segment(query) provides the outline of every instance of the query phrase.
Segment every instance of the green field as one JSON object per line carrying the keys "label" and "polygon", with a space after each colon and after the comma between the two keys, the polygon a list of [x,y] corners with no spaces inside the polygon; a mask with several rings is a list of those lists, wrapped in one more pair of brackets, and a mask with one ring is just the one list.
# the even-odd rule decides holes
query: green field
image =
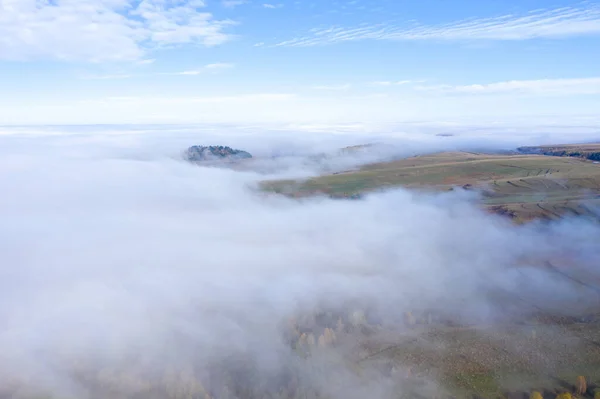
{"label": "green field", "polygon": [[420,156],[393,161],[367,165],[357,170],[321,176],[302,181],[286,180],[263,182],[264,190],[296,197],[301,197],[321,194],[336,197],[349,197],[396,187],[405,187],[411,189],[439,190],[443,191],[461,187],[468,189],[480,189],[484,191],[482,205],[492,211],[507,214],[519,221],[537,218],[556,218],[566,214],[590,214],[590,208],[600,203],[600,165],[583,158],[536,155],[496,155],[462,152],[449,152]]}

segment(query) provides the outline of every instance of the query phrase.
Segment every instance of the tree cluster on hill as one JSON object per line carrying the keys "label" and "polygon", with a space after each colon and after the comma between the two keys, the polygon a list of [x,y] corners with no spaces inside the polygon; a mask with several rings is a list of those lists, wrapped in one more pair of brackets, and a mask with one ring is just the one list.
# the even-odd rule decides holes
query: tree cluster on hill
{"label": "tree cluster on hill", "polygon": [[191,162],[196,162],[220,160],[230,159],[233,160],[253,158],[251,154],[245,151],[225,146],[192,146],[187,149],[185,156],[186,159]]}
{"label": "tree cluster on hill", "polygon": [[517,149],[520,153],[527,154],[537,154],[550,156],[569,157],[573,157],[586,159],[594,161],[600,161],[600,152],[596,151],[590,151],[583,149],[576,149],[572,150],[560,148],[530,147],[521,147]]}

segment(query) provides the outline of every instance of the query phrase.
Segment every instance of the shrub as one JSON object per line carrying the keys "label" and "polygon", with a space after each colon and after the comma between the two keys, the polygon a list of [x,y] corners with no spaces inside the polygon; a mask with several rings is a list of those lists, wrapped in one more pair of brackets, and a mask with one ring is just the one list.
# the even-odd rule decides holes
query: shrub
{"label": "shrub", "polygon": [[308,345],[307,335],[306,333],[302,333],[299,338],[297,342],[297,348],[306,348]]}
{"label": "shrub", "polygon": [[336,340],[336,336],[334,331],[332,329],[328,328],[326,328],[323,335],[324,337],[325,344],[328,346],[330,346],[334,344]]}
{"label": "shrub", "polygon": [[307,338],[306,338],[308,346],[312,348],[315,347],[315,336],[311,333],[309,334],[308,334]]}
{"label": "shrub", "polygon": [[337,322],[336,327],[336,331],[339,333],[343,332],[344,328],[344,325],[342,320],[341,317],[340,317]]}
{"label": "shrub", "polygon": [[327,345],[326,340],[324,335],[320,335],[318,339],[318,346],[321,348],[325,348]]}
{"label": "shrub", "polygon": [[543,397],[541,393],[537,391],[535,391],[530,394],[529,399],[543,399]]}
{"label": "shrub", "polygon": [[353,326],[356,327],[367,324],[366,323],[366,317],[363,311],[361,310],[356,310],[350,314],[350,321]]}
{"label": "shrub", "polygon": [[430,311],[427,315],[427,324],[433,324],[433,315]]}
{"label": "shrub", "polygon": [[577,379],[576,387],[576,391],[578,395],[582,395],[586,393],[587,389],[587,385],[586,380],[584,376],[578,376]]}
{"label": "shrub", "polygon": [[557,395],[556,399],[572,399],[572,395],[571,394],[567,392],[568,393],[562,393],[558,395]]}
{"label": "shrub", "polygon": [[404,318],[405,324],[411,326],[416,324],[416,320],[412,313],[410,312],[405,312],[404,314]]}

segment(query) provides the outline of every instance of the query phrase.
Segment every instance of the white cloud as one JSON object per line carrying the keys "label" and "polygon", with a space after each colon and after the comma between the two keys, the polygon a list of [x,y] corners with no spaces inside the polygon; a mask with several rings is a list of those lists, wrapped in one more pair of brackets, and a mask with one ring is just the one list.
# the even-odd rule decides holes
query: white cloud
{"label": "white cloud", "polygon": [[281,42],[275,46],[293,46],[297,47],[321,45],[360,40],[396,40],[401,41],[420,40],[522,40],[540,38],[554,38],[600,34],[600,8],[596,6],[591,6],[587,8],[578,8],[568,7],[534,11],[521,15],[507,15],[490,18],[463,20],[440,25],[421,25],[414,27],[387,25],[370,25],[355,27],[344,27],[336,26],[324,29],[312,29],[309,35]]}
{"label": "white cloud", "polygon": [[283,4],[278,4],[264,3],[263,6],[265,8],[274,9],[278,8],[282,8],[283,6]]}
{"label": "white cloud", "polygon": [[420,86],[416,89],[427,91],[435,91],[447,93],[468,94],[516,94],[520,93],[527,94],[550,95],[569,95],[592,94],[600,94],[600,77],[594,77],[590,78],[552,79],[528,80],[515,80],[485,84],[457,85]]}
{"label": "white cloud", "polygon": [[188,104],[199,103],[231,103],[253,101],[280,101],[294,98],[295,94],[281,93],[254,93],[248,94],[222,96],[181,97],[138,97],[134,96],[126,97],[109,97],[98,100],[88,100],[81,102],[88,104],[96,103],[99,104],[129,103],[134,105],[151,103],[156,104],[165,104],[184,103]]}
{"label": "white cloud", "polygon": [[222,0],[222,5],[225,7],[229,8],[233,8],[240,5],[246,4],[248,2],[245,0]]}
{"label": "white cloud", "polygon": [[[490,126],[498,122],[533,121],[550,117],[562,124],[586,125],[598,135],[598,110],[600,95],[572,95],[567,102],[564,96],[556,94],[558,90],[526,94],[516,91],[497,94],[498,87],[493,85],[496,94],[457,94],[450,86],[416,85],[373,88],[353,85],[353,91],[327,91],[313,90],[310,83],[299,93],[283,90],[232,91],[208,78],[212,76],[208,71],[205,75],[177,77],[189,81],[190,85],[167,85],[158,93],[135,87],[134,83],[141,83],[138,78],[124,89],[117,89],[119,81],[112,81],[105,96],[90,94],[80,90],[76,94],[67,90],[31,98],[18,92],[1,95],[0,124],[68,124],[181,123],[270,124],[274,123],[329,124],[357,124],[376,125],[412,122],[466,121],[479,126]],[[580,122],[580,116],[594,116],[595,123]],[[579,83],[579,87],[592,86],[593,80]],[[113,74],[126,73],[125,71],[109,71]],[[404,131],[402,126],[395,131]],[[457,90],[474,90],[461,88]]]}
{"label": "white cloud", "polygon": [[[221,71],[234,68],[236,66],[231,63],[211,63],[203,66],[197,69],[174,72],[168,72],[152,73],[140,74],[118,73],[95,75],[84,75],[80,77],[80,79],[87,80],[104,80],[125,79],[135,77],[148,77],[160,75],[198,75],[206,73],[217,73]],[[150,62],[137,62],[142,65],[152,63]],[[153,62],[155,60],[148,60]]]}
{"label": "white cloud", "polygon": [[180,72],[164,73],[162,74],[171,75],[197,75],[209,72],[214,73],[218,72],[222,70],[230,69],[235,67],[235,65],[230,63],[215,63],[211,64],[208,64],[198,69],[193,70],[189,70]]}
{"label": "white cloud", "polygon": [[379,81],[371,82],[372,87],[373,86],[393,86],[406,85],[411,83],[420,82],[422,81],[404,80],[400,80],[402,81]]}
{"label": "white cloud", "polygon": [[351,85],[349,84],[344,84],[340,85],[322,85],[312,86],[312,89],[316,90],[335,91],[342,91],[350,89]]}
{"label": "white cloud", "polygon": [[92,61],[90,62],[134,60],[142,58],[147,49],[178,44],[192,43],[207,46],[214,46],[225,42],[232,37],[223,31],[233,21],[213,19],[210,13],[200,11],[205,2],[196,0],[185,3],[177,0],[56,0],[52,2],[35,0],[2,0],[0,4],[0,59],[19,60],[37,58]]}
{"label": "white cloud", "polygon": [[146,59],[136,62],[140,65],[147,65],[152,64],[157,60],[153,59]]}
{"label": "white cloud", "polygon": [[234,64],[230,63],[212,63],[214,64],[209,64],[205,66],[205,69],[210,70],[216,70],[225,69],[229,69],[234,67]]}
{"label": "white cloud", "polygon": [[105,75],[89,75],[81,77],[81,79],[86,80],[106,80],[123,79],[127,79],[132,77],[132,75],[128,74],[107,74]]}

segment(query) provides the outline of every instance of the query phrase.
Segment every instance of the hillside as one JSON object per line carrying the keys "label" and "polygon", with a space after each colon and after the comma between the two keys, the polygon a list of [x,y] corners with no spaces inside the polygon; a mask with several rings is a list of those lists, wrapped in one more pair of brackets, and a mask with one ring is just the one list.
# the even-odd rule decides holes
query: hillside
{"label": "hillside", "polygon": [[515,155],[496,155],[461,152],[446,152],[366,165],[358,170],[321,176],[302,181],[287,180],[263,182],[263,189],[294,197],[302,197],[321,194],[339,198],[356,197],[369,192],[398,187],[414,189],[443,191],[461,187],[468,189],[480,189],[484,191],[483,205],[491,211],[512,216],[517,222],[540,218],[556,218],[566,214],[591,214],[591,208],[600,203],[600,164],[576,157],[552,157],[531,154]]}

